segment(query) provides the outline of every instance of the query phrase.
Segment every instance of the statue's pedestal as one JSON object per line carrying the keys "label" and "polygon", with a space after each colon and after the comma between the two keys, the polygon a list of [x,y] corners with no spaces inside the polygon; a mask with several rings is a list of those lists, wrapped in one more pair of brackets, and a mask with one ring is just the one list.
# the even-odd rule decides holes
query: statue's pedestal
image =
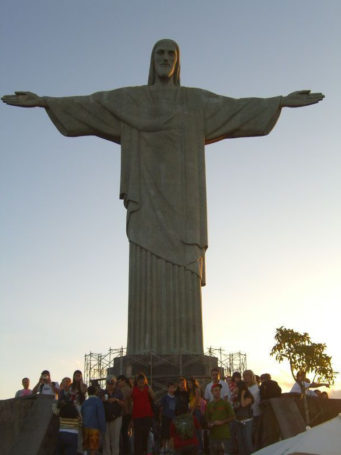
{"label": "statue's pedestal", "polygon": [[188,378],[192,376],[197,379],[203,381],[210,377],[211,373],[211,369],[218,366],[218,360],[216,357],[197,354],[183,354],[161,355],[153,353],[148,354],[128,355],[114,358],[114,366],[108,369],[108,374],[113,374],[117,376],[123,374],[129,378],[141,372],[143,372],[148,377],[150,385],[156,390],[164,388],[169,381],[173,380],[177,381],[182,376]]}

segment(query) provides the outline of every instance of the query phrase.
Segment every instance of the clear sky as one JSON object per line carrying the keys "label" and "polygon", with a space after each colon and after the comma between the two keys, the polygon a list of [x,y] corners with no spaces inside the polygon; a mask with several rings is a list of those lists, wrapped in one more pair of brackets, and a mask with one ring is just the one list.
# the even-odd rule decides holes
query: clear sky
{"label": "clear sky", "polygon": [[[160,0],[87,0],[31,1],[3,0],[0,11],[1,71],[1,95],[23,90],[54,96],[82,94],[147,83],[151,47],[159,38],[170,37],[181,45],[181,85],[198,87],[232,97],[271,97],[302,89],[325,92],[326,98],[321,104],[299,109],[284,109],[274,131],[267,137],[228,140],[206,147],[207,168],[209,247],[207,254],[207,286],[203,289],[204,345],[246,352],[249,366],[257,373],[269,372],[287,389],[288,365],[279,365],[269,357],[276,328],[281,326],[309,332],[314,341],[326,343],[336,371],[341,371],[340,336],[341,264],[341,166],[340,143],[341,3],[337,0],[247,0]],[[127,344],[128,244],[125,233],[125,211],[119,198],[120,150],[118,145],[93,137],[66,139],[55,129],[43,109],[21,109],[0,104],[1,153],[0,324],[1,399],[13,396],[23,376],[29,376],[33,386],[44,368],[50,369],[54,381],[71,375],[76,368],[83,368],[83,356],[90,351],[101,352]],[[341,389],[339,378],[335,389]]]}

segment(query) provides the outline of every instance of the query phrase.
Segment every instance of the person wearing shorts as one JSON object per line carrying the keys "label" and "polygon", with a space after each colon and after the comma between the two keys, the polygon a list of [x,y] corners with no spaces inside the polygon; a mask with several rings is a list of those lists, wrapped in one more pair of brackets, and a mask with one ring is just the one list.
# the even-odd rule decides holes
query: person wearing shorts
{"label": "person wearing shorts", "polygon": [[83,449],[88,451],[88,455],[97,455],[101,444],[101,440],[106,429],[105,414],[103,404],[100,398],[96,396],[96,390],[94,386],[89,386],[87,390],[88,394],[88,399],[83,402],[81,409],[83,424]]}

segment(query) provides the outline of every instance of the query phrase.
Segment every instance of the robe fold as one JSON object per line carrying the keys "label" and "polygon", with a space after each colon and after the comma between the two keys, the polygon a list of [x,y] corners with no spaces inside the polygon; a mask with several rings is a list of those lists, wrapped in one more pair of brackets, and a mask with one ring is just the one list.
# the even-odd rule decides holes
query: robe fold
{"label": "robe fold", "polygon": [[153,351],[161,354],[184,353],[202,354],[201,285],[205,285],[205,252],[208,246],[207,227],[205,161],[205,145],[227,138],[231,138],[266,135],[271,131],[280,114],[280,97],[235,99],[217,95],[201,89],[181,87],[166,88],[154,86],[140,86],[123,88],[91,95],[56,98],[46,97],[46,111],[59,131],[66,136],[94,135],[121,144],[121,172],[120,195],[127,210],[127,234],[130,244],[129,300],[128,319],[128,354],[135,354]]}

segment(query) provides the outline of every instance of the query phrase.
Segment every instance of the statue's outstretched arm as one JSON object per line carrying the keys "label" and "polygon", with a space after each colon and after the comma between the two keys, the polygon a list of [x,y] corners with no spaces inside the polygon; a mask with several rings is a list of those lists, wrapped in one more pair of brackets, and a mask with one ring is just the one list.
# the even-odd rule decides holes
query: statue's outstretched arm
{"label": "statue's outstretched arm", "polygon": [[14,95],[6,95],[1,98],[3,102],[9,105],[17,106],[22,107],[45,107],[46,105],[44,97],[39,96],[34,93],[26,91],[16,91]]}
{"label": "statue's outstretched arm", "polygon": [[302,90],[293,92],[286,96],[282,96],[281,107],[301,107],[309,105],[318,103],[319,101],[323,100],[324,96],[322,93],[313,93],[309,90]]}
{"label": "statue's outstretched arm", "polygon": [[119,143],[121,134],[121,121],[110,109],[110,102],[107,101],[107,92],[98,92],[91,95],[81,96],[55,97],[39,96],[34,93],[26,91],[18,91],[11,95],[6,95],[2,97],[2,101],[9,105],[29,108],[36,107],[45,108],[50,119],[61,133],[66,136],[71,137],[94,135],[111,141]]}

